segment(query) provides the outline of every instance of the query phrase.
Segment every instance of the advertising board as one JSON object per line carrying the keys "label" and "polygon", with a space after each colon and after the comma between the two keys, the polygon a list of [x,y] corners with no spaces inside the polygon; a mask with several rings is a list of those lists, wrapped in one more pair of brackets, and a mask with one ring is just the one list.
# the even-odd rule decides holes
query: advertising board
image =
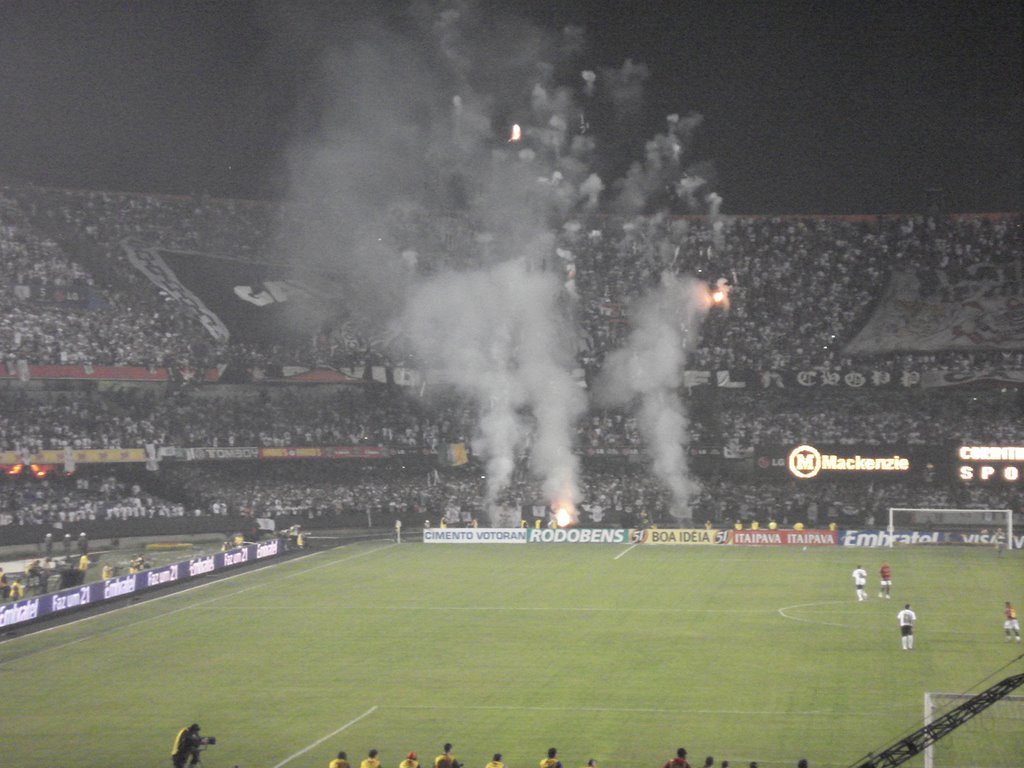
{"label": "advertising board", "polygon": [[423,543],[485,544],[526,544],[528,535],[528,529],[512,528],[472,528],[464,529],[442,528],[430,528],[423,531]]}
{"label": "advertising board", "polygon": [[249,544],[211,555],[201,556],[128,575],[116,577],[21,600],[0,607],[0,629],[22,625],[32,621],[128,595],[132,595],[157,587],[184,581],[213,572],[281,554],[283,549],[279,538],[255,544]]}
{"label": "advertising board", "polygon": [[647,529],[640,531],[636,531],[632,541],[638,543],[656,545],[712,545],[720,542],[720,534],[725,532],[710,529]]}
{"label": "advertising board", "polygon": [[548,528],[534,529],[527,529],[528,535],[526,540],[530,543],[577,543],[628,544],[631,540],[631,531],[627,529],[597,529],[575,528]]}
{"label": "advertising board", "polygon": [[736,545],[749,546],[835,546],[838,541],[838,532],[829,530],[786,530],[735,530],[727,531],[727,543]]}

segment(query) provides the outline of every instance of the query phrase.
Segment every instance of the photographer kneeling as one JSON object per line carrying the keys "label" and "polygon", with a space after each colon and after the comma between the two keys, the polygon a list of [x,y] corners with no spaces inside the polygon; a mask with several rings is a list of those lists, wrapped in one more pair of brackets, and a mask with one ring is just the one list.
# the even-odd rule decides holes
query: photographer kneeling
{"label": "photographer kneeling", "polygon": [[197,765],[200,760],[199,752],[207,745],[212,745],[216,743],[216,737],[201,737],[199,724],[193,724],[180,730],[176,736],[171,755],[174,768],[183,768],[187,765]]}

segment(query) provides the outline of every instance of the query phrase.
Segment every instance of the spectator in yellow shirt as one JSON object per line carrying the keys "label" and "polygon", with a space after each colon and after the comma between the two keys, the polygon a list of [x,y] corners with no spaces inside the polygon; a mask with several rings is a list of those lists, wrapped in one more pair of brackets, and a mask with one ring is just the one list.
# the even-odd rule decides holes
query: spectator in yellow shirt
{"label": "spectator in yellow shirt", "polygon": [[452,753],[452,743],[444,743],[442,754],[437,756],[434,761],[434,768],[461,768],[461,763],[455,759]]}
{"label": "spectator in yellow shirt", "polygon": [[505,765],[502,761],[502,755],[499,753],[495,753],[491,761],[487,764],[485,768],[505,768]]}
{"label": "spectator in yellow shirt", "polygon": [[377,757],[379,751],[375,749],[370,749],[367,758],[361,761],[360,768],[380,768],[380,761]]}
{"label": "spectator in yellow shirt", "polygon": [[793,525],[793,530],[804,530],[804,525],[802,522],[798,522]]}
{"label": "spectator in yellow shirt", "polygon": [[562,768],[562,764],[557,757],[557,749],[553,747],[548,749],[546,758],[540,761],[539,768]]}
{"label": "spectator in yellow shirt", "polygon": [[419,768],[419,764],[417,758],[417,754],[414,752],[409,752],[404,760],[399,763],[399,768]]}
{"label": "spectator in yellow shirt", "polygon": [[344,751],[340,751],[335,759],[330,762],[328,768],[350,768],[350,764],[347,760],[347,753]]}

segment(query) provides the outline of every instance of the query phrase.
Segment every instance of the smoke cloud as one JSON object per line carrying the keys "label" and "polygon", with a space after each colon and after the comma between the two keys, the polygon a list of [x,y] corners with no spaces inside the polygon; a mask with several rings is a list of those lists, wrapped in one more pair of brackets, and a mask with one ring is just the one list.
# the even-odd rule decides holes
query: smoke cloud
{"label": "smoke cloud", "polygon": [[[432,381],[445,382],[475,402],[480,416],[472,447],[487,467],[488,502],[497,501],[526,449],[548,502],[575,503],[580,497],[577,460],[572,450],[576,422],[586,407],[586,397],[570,374],[576,323],[575,264],[571,253],[556,253],[557,234],[569,218],[605,207],[627,213],[642,211],[683,173],[682,159],[701,117],[670,116],[666,130],[646,143],[644,158],[622,179],[606,184],[595,170],[601,144],[581,103],[591,109],[610,108],[607,122],[618,127],[637,118],[648,73],[646,65],[628,60],[619,68],[579,68],[586,37],[578,26],[550,34],[498,8],[454,0],[440,3],[414,2],[399,23],[363,22],[325,54],[317,79],[324,89],[313,98],[288,158],[291,189],[303,226],[284,233],[294,264],[329,269],[347,285],[344,301],[372,333],[401,338]],[[678,443],[686,422],[667,371],[655,375],[653,388],[638,390],[658,455],[655,466],[680,501],[688,494],[681,463],[673,470],[669,446]],[[656,361],[681,376],[681,351],[666,348],[674,343],[692,343],[676,318]],[[451,214],[475,235],[457,249],[432,222]],[[643,345],[642,337],[667,308],[638,323],[634,343]],[[668,276],[662,289],[684,297],[688,290]]]}
{"label": "smoke cloud", "polygon": [[672,494],[672,516],[683,520],[690,519],[689,500],[700,488],[689,476],[686,452],[688,423],[679,393],[687,356],[696,345],[701,321],[708,308],[707,287],[700,281],[664,272],[659,286],[630,306],[631,331],[625,347],[611,352],[606,359],[597,388],[599,401],[611,406],[636,406],[639,426],[651,458],[653,472]]}

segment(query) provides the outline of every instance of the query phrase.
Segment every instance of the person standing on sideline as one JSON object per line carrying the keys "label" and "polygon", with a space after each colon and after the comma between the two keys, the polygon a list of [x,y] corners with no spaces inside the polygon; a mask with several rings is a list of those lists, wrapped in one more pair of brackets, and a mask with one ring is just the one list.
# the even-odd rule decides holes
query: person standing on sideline
{"label": "person standing on sideline", "polygon": [[851,574],[854,581],[858,601],[863,601],[867,599],[865,588],[867,577],[866,572],[859,563]]}
{"label": "person standing on sideline", "polygon": [[891,569],[887,562],[883,562],[880,568],[880,589],[879,598],[891,599]]}
{"label": "person standing on sideline", "polygon": [[553,747],[548,749],[546,758],[541,760],[539,764],[539,768],[562,768],[562,764],[557,757],[557,749]]}
{"label": "person standing on sideline", "polygon": [[417,759],[417,754],[414,752],[409,752],[404,760],[399,764],[399,768],[419,768],[419,763]]}
{"label": "person standing on sideline", "polygon": [[347,760],[347,753],[344,751],[340,751],[335,759],[329,762],[328,768],[351,768],[350,764]]}
{"label": "person standing on sideline", "polygon": [[502,755],[499,753],[495,753],[492,759],[486,766],[486,768],[505,768],[505,765],[502,761]]}
{"label": "person standing on sideline", "polygon": [[916,620],[916,616],[909,603],[897,614],[901,635],[902,650],[913,650],[913,625]]}
{"label": "person standing on sideline", "polygon": [[687,750],[681,747],[677,749],[676,756],[665,763],[663,768],[691,768],[686,758],[687,754]]}
{"label": "person standing on sideline", "polygon": [[380,768],[380,761],[378,758],[378,749],[370,749],[367,758],[361,761],[360,768]]}
{"label": "person standing on sideline", "polygon": [[1004,626],[1007,642],[1015,635],[1016,642],[1021,643],[1021,635],[1020,626],[1016,611],[1010,602],[1006,600],[1004,612],[1005,617]]}
{"label": "person standing on sideline", "polygon": [[452,743],[444,743],[442,754],[437,756],[434,761],[434,768],[461,768],[461,763],[455,759],[452,753]]}

